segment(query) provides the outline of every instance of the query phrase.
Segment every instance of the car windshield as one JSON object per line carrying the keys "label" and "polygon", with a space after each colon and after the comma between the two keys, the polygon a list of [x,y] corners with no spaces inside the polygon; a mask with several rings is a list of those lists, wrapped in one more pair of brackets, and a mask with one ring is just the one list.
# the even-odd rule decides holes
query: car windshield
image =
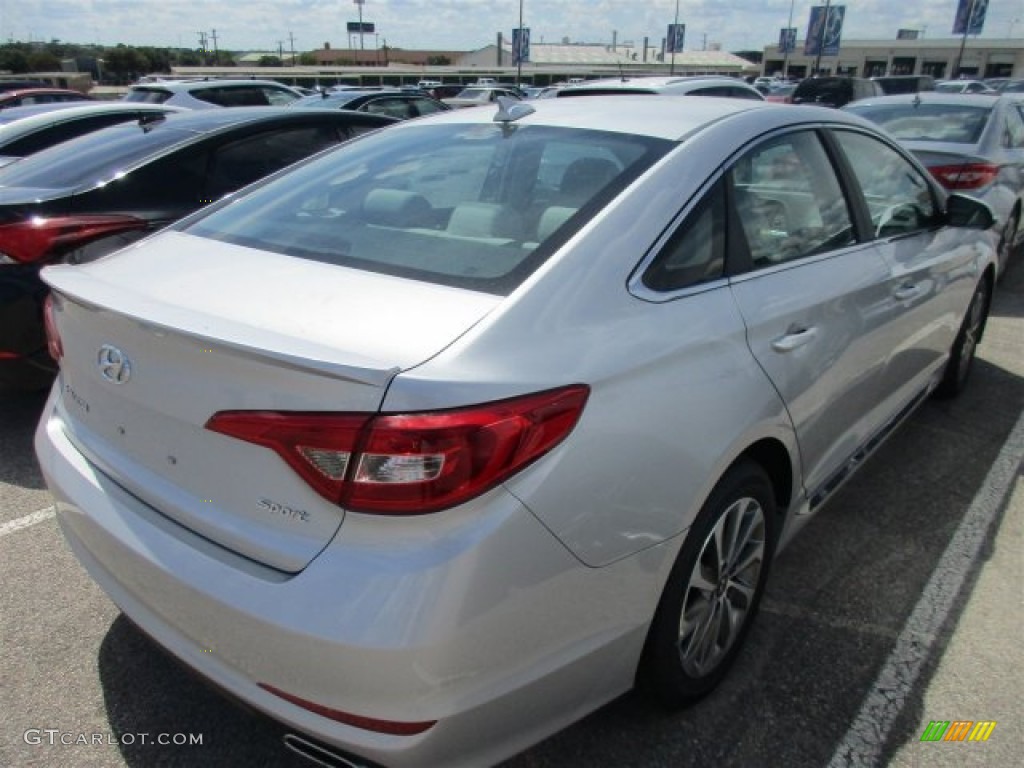
{"label": "car windshield", "polygon": [[28,156],[0,172],[0,186],[48,189],[74,188],[107,182],[118,172],[132,167],[140,160],[190,138],[190,133],[169,129],[150,131],[147,127],[133,123],[112,126],[62,143]]}
{"label": "car windshield", "polygon": [[991,108],[971,105],[908,103],[895,105],[884,105],[848,106],[847,110],[866,118],[883,127],[898,140],[932,141],[939,142],[973,144],[978,142],[991,113]]}
{"label": "car windshield", "polygon": [[457,93],[457,98],[464,99],[472,99],[477,100],[486,99],[490,92],[488,89],[474,88],[467,88]]}
{"label": "car windshield", "polygon": [[510,127],[491,123],[479,125],[422,125],[413,130],[384,131],[334,151],[281,177],[183,227],[189,234],[297,257],[503,295],[511,291],[598,209],[673,146],[670,141],[617,133],[534,126]]}

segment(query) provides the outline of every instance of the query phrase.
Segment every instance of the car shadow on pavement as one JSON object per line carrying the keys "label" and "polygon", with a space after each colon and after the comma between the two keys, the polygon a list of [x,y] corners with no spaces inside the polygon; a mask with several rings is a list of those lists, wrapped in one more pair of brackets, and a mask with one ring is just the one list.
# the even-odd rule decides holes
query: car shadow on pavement
{"label": "car shadow on pavement", "polygon": [[[1024,408],[1024,379],[984,359],[978,359],[967,391],[955,401],[929,401],[908,420],[792,542],[774,564],[763,606],[742,653],[721,687],[686,711],[666,712],[635,693],[626,694],[579,722],[502,764],[504,768],[564,768],[571,766],[697,767],[826,766],[893,650],[905,624]],[[203,733],[203,746],[120,745],[128,766],[215,764],[219,766],[306,765],[281,747],[283,728],[236,705],[183,670],[122,616],[111,625],[99,650],[99,674],[110,724],[114,734]],[[973,587],[975,577],[969,574],[888,737],[891,745],[921,736],[914,731],[923,713],[923,695]],[[997,518],[988,531],[982,558],[998,528]]]}
{"label": "car shadow on pavement", "polygon": [[[122,614],[112,623],[99,649],[98,667],[110,729],[117,739],[125,765],[135,768],[150,768],[154,766],[279,766],[283,768],[308,768],[309,764],[288,751],[282,744],[283,727],[227,699],[164,651]],[[164,733],[167,744],[144,743],[139,734],[148,734],[147,743]]]}
{"label": "car shadow on pavement", "polygon": [[0,391],[0,484],[8,484],[30,489],[43,490],[45,486],[35,455],[33,444],[33,436],[46,399],[46,392],[27,393]]}

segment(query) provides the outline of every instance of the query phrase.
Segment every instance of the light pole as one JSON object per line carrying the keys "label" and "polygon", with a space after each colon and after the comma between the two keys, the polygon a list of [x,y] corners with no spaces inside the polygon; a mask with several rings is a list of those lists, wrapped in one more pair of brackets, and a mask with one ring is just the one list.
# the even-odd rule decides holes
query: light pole
{"label": "light pole", "polygon": [[[795,0],[791,0],[791,4],[785,37],[786,41],[786,50],[784,54],[783,79],[788,81],[788,61],[790,49],[789,42],[789,30],[792,28]],[[795,37],[793,43],[795,48]]]}
{"label": "light pole", "polygon": [[360,51],[364,50],[363,24],[362,8],[366,0],[352,0],[358,7],[359,33]]}
{"label": "light pole", "polygon": [[516,49],[515,53],[517,65],[516,86],[519,87],[521,80],[522,59],[523,37],[523,0],[519,0],[519,9],[518,34],[515,38],[516,42]]}
{"label": "light pole", "polygon": [[671,48],[671,54],[670,75],[674,75],[676,44],[677,33],[679,20],[679,0],[676,0],[673,33],[668,37]]}
{"label": "light pole", "polygon": [[961,71],[963,64],[963,59],[966,41],[970,28],[971,22],[974,12],[975,0],[970,0],[964,21],[964,28],[954,71],[953,76],[958,79],[961,75]]}
{"label": "light pole", "polygon": [[825,1],[824,12],[821,19],[820,30],[818,37],[817,53],[813,75],[817,75],[820,69],[820,64],[825,38],[825,33],[828,25],[829,9],[829,0]]}

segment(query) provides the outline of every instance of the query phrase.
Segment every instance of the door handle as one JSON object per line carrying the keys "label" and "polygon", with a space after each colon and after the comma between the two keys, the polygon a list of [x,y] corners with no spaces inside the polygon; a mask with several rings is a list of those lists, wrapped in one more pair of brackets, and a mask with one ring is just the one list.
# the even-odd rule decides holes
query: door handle
{"label": "door handle", "polygon": [[808,328],[792,328],[783,336],[773,341],[771,345],[774,350],[781,353],[790,352],[811,342],[817,336],[817,330],[813,327]]}
{"label": "door handle", "polygon": [[903,284],[893,292],[894,297],[900,301],[906,301],[920,296],[923,290],[918,284]]}

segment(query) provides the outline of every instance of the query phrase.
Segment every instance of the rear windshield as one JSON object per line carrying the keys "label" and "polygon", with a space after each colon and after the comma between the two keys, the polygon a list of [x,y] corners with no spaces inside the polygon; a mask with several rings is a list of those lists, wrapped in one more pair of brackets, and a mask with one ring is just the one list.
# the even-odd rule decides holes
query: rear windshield
{"label": "rear windshield", "polygon": [[913,140],[971,144],[978,142],[991,113],[991,108],[978,106],[954,104],[918,104],[909,103],[894,105],[847,106],[847,110],[873,121],[884,128],[898,140]]}
{"label": "rear windshield", "polygon": [[0,170],[0,186],[51,189],[79,188],[109,181],[118,172],[129,169],[142,159],[158,153],[165,148],[188,140],[191,134],[169,129],[157,130],[132,123],[112,126],[62,143],[36,153]]}
{"label": "rear windshield", "polygon": [[446,123],[380,132],[323,156],[182,227],[190,234],[306,259],[498,294],[509,293],[601,206],[672,147],[672,142],[634,135],[542,126],[456,125]]}

